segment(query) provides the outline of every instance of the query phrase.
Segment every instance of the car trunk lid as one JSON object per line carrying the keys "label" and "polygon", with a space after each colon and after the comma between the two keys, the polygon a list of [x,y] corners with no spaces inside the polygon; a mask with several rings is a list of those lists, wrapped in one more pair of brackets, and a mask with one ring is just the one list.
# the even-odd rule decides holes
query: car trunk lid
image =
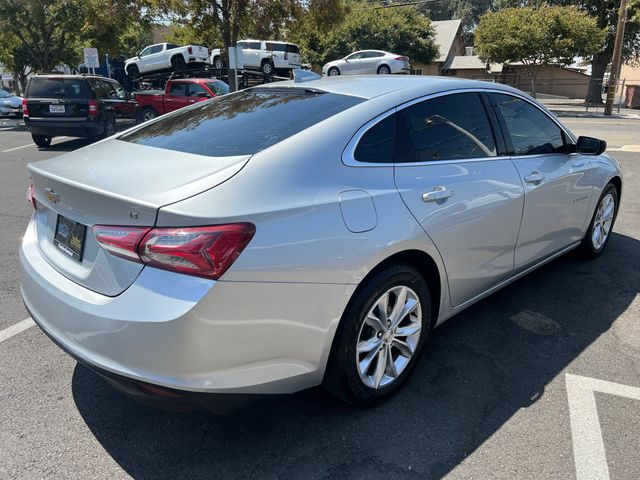
{"label": "car trunk lid", "polygon": [[[202,192],[227,180],[243,167],[250,155],[227,157],[208,157],[167,150],[110,139],[90,147],[78,150],[63,156],[29,165],[37,204],[36,220],[39,246],[47,262],[68,278],[90,289],[108,296],[116,296],[130,286],[144,266],[112,255],[100,248],[90,228],[95,225],[110,225],[150,227],[154,226],[157,212],[159,208]],[[75,234],[79,253],[74,255],[73,241],[65,244],[65,239],[73,239]]]}

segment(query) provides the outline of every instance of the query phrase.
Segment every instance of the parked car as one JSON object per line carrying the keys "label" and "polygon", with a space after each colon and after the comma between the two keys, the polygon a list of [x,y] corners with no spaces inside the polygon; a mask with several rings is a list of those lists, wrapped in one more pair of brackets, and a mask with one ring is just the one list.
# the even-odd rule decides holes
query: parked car
{"label": "parked car", "polygon": [[228,85],[224,82],[220,80],[209,78],[191,78],[189,79],[183,79],[169,80],[166,85],[164,90],[149,90],[139,91],[135,93],[135,98],[138,104],[139,120],[141,122],[147,121],[164,114],[204,100],[228,93],[229,89]]}
{"label": "parked car", "polygon": [[[277,41],[251,40],[240,40],[236,45],[242,47],[244,67],[247,69],[259,70],[266,75],[272,75],[277,73],[288,74],[294,69],[301,68],[301,60],[299,47],[292,43]],[[211,53],[210,62],[215,68],[221,68],[226,65],[220,49],[213,49]]]}
{"label": "parked car", "polygon": [[389,74],[404,73],[406,74],[410,72],[410,65],[408,57],[380,50],[361,50],[353,53],[341,59],[327,63],[322,68],[323,75],[336,76],[340,75],[365,74]]}
{"label": "parked car", "polygon": [[22,115],[22,97],[15,95],[4,90],[0,88],[0,117],[11,117],[20,118]]}
{"label": "parked car", "polygon": [[53,137],[62,136],[84,137],[95,139],[111,136],[115,133],[118,119],[136,119],[137,115],[136,104],[124,90],[118,82],[112,79],[100,76],[47,74],[30,76],[22,106],[24,121],[27,129],[32,135],[33,140],[40,148],[49,146]]}
{"label": "parked car", "polygon": [[600,256],[610,239],[623,187],[619,163],[604,153],[605,141],[575,135],[543,106],[519,90],[501,84],[437,77],[404,76],[380,78],[374,76],[273,83],[230,94],[176,111],[98,144],[29,166],[32,182],[28,196],[35,209],[20,248],[23,300],[32,318],[58,345],[133,397],[179,405],[204,405],[214,409],[220,398],[235,404],[246,394],[286,394],[321,384],[348,403],[377,403],[398,390],[413,369],[432,328],[488,295],[574,248],[587,258]]}
{"label": "parked car", "polygon": [[182,47],[171,43],[158,43],[160,44],[151,45],[143,49],[137,56],[130,58],[125,61],[125,70],[128,76],[134,79],[138,78],[141,74],[161,71],[171,69],[178,71],[184,70],[188,66],[208,63],[209,58],[208,49],[202,46],[193,46],[191,45]]}

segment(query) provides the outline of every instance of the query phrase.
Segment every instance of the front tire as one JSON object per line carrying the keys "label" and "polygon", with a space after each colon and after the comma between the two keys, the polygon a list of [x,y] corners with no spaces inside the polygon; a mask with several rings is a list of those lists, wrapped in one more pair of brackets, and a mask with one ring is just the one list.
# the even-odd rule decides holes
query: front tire
{"label": "front tire", "polygon": [[328,76],[339,76],[340,74],[340,72],[338,68],[336,67],[331,67],[328,71]]}
{"label": "front tire", "polygon": [[422,347],[429,334],[431,326],[431,305],[429,288],[425,280],[417,270],[406,264],[391,265],[377,273],[362,285],[352,299],[344,314],[334,340],[323,383],[323,387],[334,395],[349,403],[359,405],[371,405],[381,402],[396,392],[407,379],[420,355]]}
{"label": "front tire", "polygon": [[153,108],[149,107],[145,107],[140,114],[139,119],[139,123],[143,123],[152,120],[158,116],[157,112]]}
{"label": "front tire", "polygon": [[607,184],[600,197],[595,211],[588,229],[579,247],[580,254],[585,258],[590,259],[599,256],[608,244],[616,217],[619,201],[619,195],[616,187],[611,183]]}
{"label": "front tire", "polygon": [[139,68],[135,65],[130,65],[127,69],[127,74],[130,78],[132,80],[137,80],[140,76]]}
{"label": "front tire", "polygon": [[32,134],[32,138],[34,142],[38,147],[43,148],[49,147],[51,143],[52,139],[52,137],[43,135],[38,135]]}
{"label": "front tire", "polygon": [[382,75],[387,75],[391,73],[389,66],[385,65],[380,65],[377,70],[377,74]]}
{"label": "front tire", "polygon": [[221,58],[219,57],[215,57],[213,63],[213,67],[216,69],[222,69],[224,66],[224,64]]}

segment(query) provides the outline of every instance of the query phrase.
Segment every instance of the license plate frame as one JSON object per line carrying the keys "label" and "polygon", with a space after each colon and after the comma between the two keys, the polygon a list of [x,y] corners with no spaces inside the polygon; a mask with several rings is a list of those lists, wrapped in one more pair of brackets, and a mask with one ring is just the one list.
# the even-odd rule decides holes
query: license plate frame
{"label": "license plate frame", "polygon": [[66,113],[65,106],[63,105],[49,105],[49,113]]}
{"label": "license plate frame", "polygon": [[80,263],[83,257],[87,227],[79,223],[69,219],[59,214],[57,218],[53,242],[57,249],[69,257]]}

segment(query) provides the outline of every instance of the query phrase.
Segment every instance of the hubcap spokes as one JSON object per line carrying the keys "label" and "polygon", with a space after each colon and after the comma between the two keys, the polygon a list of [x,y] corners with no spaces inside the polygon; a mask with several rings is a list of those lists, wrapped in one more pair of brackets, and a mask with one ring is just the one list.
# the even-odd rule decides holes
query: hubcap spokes
{"label": "hubcap spokes", "polygon": [[592,245],[596,250],[600,249],[605,242],[609,235],[615,213],[615,202],[613,196],[609,193],[602,199],[597,209],[592,232]]}
{"label": "hubcap spokes", "polygon": [[356,352],[356,365],[361,379],[366,386],[376,389],[386,386],[395,380],[405,369],[413,356],[420,337],[422,314],[419,298],[413,290],[405,286],[397,286],[391,288],[379,297],[368,313],[358,335],[358,342]]}

